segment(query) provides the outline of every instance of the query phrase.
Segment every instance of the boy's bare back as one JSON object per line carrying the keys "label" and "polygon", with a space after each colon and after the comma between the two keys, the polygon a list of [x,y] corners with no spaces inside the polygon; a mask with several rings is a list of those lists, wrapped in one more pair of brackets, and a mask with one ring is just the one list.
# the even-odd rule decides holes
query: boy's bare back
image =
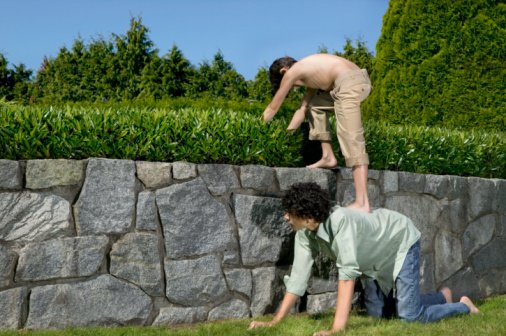
{"label": "boy's bare back", "polygon": [[353,63],[341,57],[328,54],[315,54],[306,57],[296,62],[285,74],[287,80],[298,86],[304,86],[309,88],[318,89],[326,91],[330,91],[333,87],[334,82],[343,74],[351,70],[357,70],[360,68]]}

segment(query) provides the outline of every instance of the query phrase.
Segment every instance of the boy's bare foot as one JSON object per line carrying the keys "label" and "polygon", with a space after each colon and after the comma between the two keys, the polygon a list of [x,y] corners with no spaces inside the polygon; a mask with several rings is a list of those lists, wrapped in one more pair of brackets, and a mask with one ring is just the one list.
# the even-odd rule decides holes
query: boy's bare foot
{"label": "boy's bare foot", "polygon": [[476,314],[481,312],[479,310],[467,296],[463,296],[462,298],[461,296],[460,302],[464,303],[470,309],[470,313],[472,314]]}
{"label": "boy's bare foot", "polygon": [[440,289],[440,291],[443,295],[447,303],[453,303],[452,294],[452,293],[451,289],[447,287],[444,287]]}
{"label": "boy's bare foot", "polygon": [[335,157],[333,158],[321,158],[320,160],[313,164],[306,166],[308,168],[322,168],[333,169],[337,168],[337,165],[338,163]]}
{"label": "boy's bare foot", "polygon": [[346,208],[348,208],[364,212],[369,213],[371,213],[370,205],[360,204],[356,201],[352,203],[346,206]]}

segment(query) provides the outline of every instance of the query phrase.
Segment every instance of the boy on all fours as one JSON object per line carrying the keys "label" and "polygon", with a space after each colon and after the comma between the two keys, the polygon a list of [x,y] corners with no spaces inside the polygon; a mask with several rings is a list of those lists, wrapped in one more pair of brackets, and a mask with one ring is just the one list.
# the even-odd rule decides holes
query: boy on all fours
{"label": "boy on all fours", "polygon": [[453,303],[450,288],[444,288],[436,293],[420,294],[420,234],[409,218],[397,212],[385,209],[376,209],[370,213],[366,213],[338,206],[331,208],[330,195],[314,183],[300,183],[292,186],[287,192],[282,201],[285,212],[285,218],[296,232],[294,250],[294,260],[290,276],[285,280],[286,292],[280,308],[270,322],[252,321],[249,328],[268,327],[278,323],[288,314],[300,296],[305,293],[314,260],[314,253],[321,252],[327,255],[335,262],[338,269],[338,283],[336,311],[331,329],[318,332],[313,335],[329,335],[344,329],[348,320],[356,279],[361,278],[367,284],[364,288],[365,302],[368,314],[377,317],[381,317],[386,298],[393,290],[398,316],[403,320],[409,322],[417,321],[427,323],[460,314],[479,313],[478,309],[467,296],[460,297],[460,302]]}

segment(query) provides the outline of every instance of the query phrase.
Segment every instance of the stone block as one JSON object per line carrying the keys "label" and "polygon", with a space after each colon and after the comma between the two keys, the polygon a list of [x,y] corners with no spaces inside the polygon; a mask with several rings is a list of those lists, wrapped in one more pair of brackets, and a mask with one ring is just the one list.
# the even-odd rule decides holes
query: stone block
{"label": "stone block", "polygon": [[383,191],[384,193],[397,192],[399,189],[399,183],[398,172],[388,171],[384,171],[383,174]]}
{"label": "stone block", "polygon": [[284,242],[287,251],[291,230],[288,224],[283,221],[283,211],[280,199],[265,197],[238,195],[234,195],[233,200],[236,219],[239,227],[239,237],[243,264],[249,266],[260,265],[266,263],[274,263],[279,260],[283,247]]}
{"label": "stone block", "polygon": [[465,231],[463,236],[464,258],[466,259],[473,253],[483,246],[490,242],[493,236],[496,224],[496,215],[486,215],[479,218],[470,224]]}
{"label": "stone block", "polygon": [[317,183],[320,187],[329,191],[331,195],[335,195],[337,182],[336,173],[331,170],[318,168],[314,169],[308,168],[274,168],[276,172],[281,190],[284,191],[288,190],[292,184],[302,182],[312,182]]}
{"label": "stone block", "polygon": [[506,269],[500,270],[492,270],[481,276],[479,281],[480,295],[482,297],[490,297],[502,293],[506,293]]}
{"label": "stone block", "polygon": [[125,160],[97,159],[90,159],[87,166],[86,177],[81,193],[78,200],[74,206],[74,212],[77,230],[79,235],[120,234],[130,231],[134,225],[136,192],[138,187],[135,176],[135,165],[133,161]]}
{"label": "stone block", "polygon": [[156,189],[168,186],[172,182],[171,169],[172,165],[170,163],[162,162],[156,162],[136,161],[136,168],[137,176],[147,189]]}
{"label": "stone block", "polygon": [[159,236],[153,233],[128,233],[114,244],[110,253],[110,274],[119,278],[124,279],[136,285],[152,296],[163,296],[163,283],[160,252],[159,251],[161,243]]}
{"label": "stone block", "polygon": [[278,190],[277,186],[276,177],[274,169],[269,167],[256,165],[247,165],[240,167],[240,175],[241,183],[243,188],[253,189],[261,191],[272,192]]}
{"label": "stone block", "polygon": [[324,278],[318,277],[313,275],[309,280],[308,285],[307,292],[314,295],[316,294],[320,294],[328,292],[334,292],[337,290],[338,276],[332,276],[328,278]]}
{"label": "stone block", "polygon": [[199,255],[232,249],[238,245],[233,234],[231,221],[226,206],[218,201],[210,194],[203,181],[199,177],[198,179],[164,188],[156,191],[156,200],[159,210],[165,241],[165,248],[167,256],[174,259]]}
{"label": "stone block", "polygon": [[181,305],[198,307],[199,306],[210,305],[229,296],[226,281],[223,275],[219,259],[213,255],[208,255],[197,259],[185,260],[165,260],[166,295],[170,302]]}
{"label": "stone block", "polygon": [[494,203],[496,195],[495,190],[496,190],[494,181],[487,179],[475,177],[468,177],[469,191],[469,215],[472,221],[485,214],[495,211],[494,207]]}
{"label": "stone block", "polygon": [[468,177],[450,176],[449,178],[447,195],[446,197],[450,200],[458,199],[467,198],[468,190]]}
{"label": "stone block", "polygon": [[472,258],[472,264],[475,271],[479,273],[483,273],[493,269],[506,269],[506,238],[494,238],[491,242],[484,247],[479,250]]}
{"label": "stone block", "polygon": [[462,248],[460,239],[442,230],[436,237],[434,251],[435,249],[435,277],[437,282],[441,282],[448,278],[458,271],[464,264],[462,256]]}
{"label": "stone block", "polygon": [[312,315],[324,312],[330,309],[336,309],[337,293],[335,292],[330,292],[328,293],[319,294],[313,295],[308,295],[307,300],[307,312]]}
{"label": "stone block", "polygon": [[425,191],[425,175],[407,172],[398,172],[399,184],[399,191],[403,191],[416,193],[421,194]]}
{"label": "stone block", "polygon": [[494,199],[494,205],[495,211],[502,215],[506,215],[506,180],[502,180],[496,179],[494,180],[496,187],[496,191]]}
{"label": "stone block", "polygon": [[27,299],[28,291],[26,287],[21,287],[17,288],[9,289],[4,291],[0,291],[0,330],[7,330],[5,329],[15,330],[21,328],[23,321],[26,316]]}
{"label": "stone block", "polygon": [[70,203],[59,196],[38,194],[27,191],[22,192],[8,193],[0,193],[0,227],[0,240],[24,242],[37,241],[67,236],[72,233],[71,216],[71,210]]}
{"label": "stone block", "polygon": [[252,270],[253,286],[251,305],[251,313],[253,317],[263,315],[267,313],[272,313],[274,310],[282,290],[277,280],[275,267],[260,267]]}
{"label": "stone block", "polygon": [[56,159],[52,160],[28,160],[26,170],[26,188],[31,189],[40,189],[61,186],[81,186],[83,182],[84,178],[85,161],[77,160]]}
{"label": "stone block", "polygon": [[92,280],[78,283],[50,285],[33,288],[31,293],[29,311],[26,328],[31,329],[42,329],[55,328],[60,329],[74,327],[144,325],[150,315],[153,308],[152,300],[142,290],[131,284],[108,275],[102,275]]}
{"label": "stone block", "polygon": [[452,200],[440,201],[440,205],[442,210],[440,216],[432,225],[453,233],[462,234],[466,228],[468,224],[468,204],[466,200],[461,198],[457,198]]}
{"label": "stone block", "polygon": [[0,245],[0,288],[8,286],[13,278],[15,265],[17,260],[17,254],[11,250],[7,246]]}
{"label": "stone block", "polygon": [[2,176],[2,179],[0,179],[0,190],[4,189],[11,190],[18,190],[22,188],[22,173],[20,164],[17,161],[0,159],[0,176]]}
{"label": "stone block", "polygon": [[208,188],[211,193],[215,195],[222,195],[235,189],[240,188],[239,180],[233,168],[234,167],[230,165],[216,164],[203,164],[197,166],[198,172],[200,176],[204,181]]}
{"label": "stone block", "polygon": [[249,299],[251,297],[252,287],[252,279],[251,270],[247,269],[230,269],[224,271],[227,283],[230,290],[246,295]]}
{"label": "stone block", "polygon": [[424,193],[432,195],[438,199],[441,199],[447,196],[449,188],[449,176],[432,175],[428,174],[429,175],[425,175],[425,184]]}
{"label": "stone block", "polygon": [[49,240],[42,242],[29,243],[20,250],[19,259],[16,272],[16,281],[37,281],[62,278],[71,278],[89,276],[97,273],[105,261],[106,251],[109,241],[107,237],[103,236],[85,236],[87,237],[66,238]]}
{"label": "stone block", "polygon": [[154,192],[150,191],[144,191],[139,193],[137,203],[136,226],[137,230],[156,231],[159,227],[160,223],[158,216],[157,208],[156,203],[156,196]]}
{"label": "stone block", "polygon": [[181,180],[195,178],[197,177],[197,168],[196,164],[191,163],[183,161],[172,162],[172,170],[173,178],[177,180]]}

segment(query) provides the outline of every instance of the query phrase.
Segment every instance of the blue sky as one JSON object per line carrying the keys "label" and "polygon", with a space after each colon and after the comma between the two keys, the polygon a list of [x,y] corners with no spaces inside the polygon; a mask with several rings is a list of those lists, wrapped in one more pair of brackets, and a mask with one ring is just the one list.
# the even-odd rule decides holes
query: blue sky
{"label": "blue sky", "polygon": [[342,50],[347,37],[353,40],[362,39],[373,52],[381,32],[382,19],[388,7],[388,0],[166,0],[8,0],[1,3],[2,14],[0,21],[0,52],[6,57],[10,67],[23,63],[30,69],[37,70],[45,56],[55,57],[61,47],[70,48],[79,35],[87,43],[99,37],[109,40],[112,34],[125,35],[129,28],[130,18],[141,17],[143,24],[150,30],[149,36],[162,57],[175,44],[189,61],[196,66],[205,61],[211,61],[218,51],[222,52],[226,60],[232,63],[237,71],[247,79],[253,79],[260,67],[269,66],[274,59],[287,55],[298,59],[316,52],[322,46],[328,47],[329,51]]}

